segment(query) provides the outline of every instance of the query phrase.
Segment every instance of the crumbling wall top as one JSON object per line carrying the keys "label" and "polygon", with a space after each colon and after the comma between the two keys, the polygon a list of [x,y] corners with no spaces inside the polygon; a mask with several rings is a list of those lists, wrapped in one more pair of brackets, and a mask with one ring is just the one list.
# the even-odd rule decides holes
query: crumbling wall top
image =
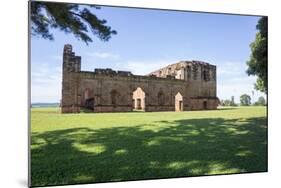
{"label": "crumbling wall top", "polygon": [[64,53],[71,54],[72,52],[72,45],[70,44],[65,44],[64,47]]}
{"label": "crumbling wall top", "polygon": [[100,69],[100,67],[98,70],[97,67],[93,73],[98,74],[109,75],[113,75],[128,76],[132,76],[133,74],[129,71],[118,71],[120,70],[116,71],[109,68],[104,69]]}

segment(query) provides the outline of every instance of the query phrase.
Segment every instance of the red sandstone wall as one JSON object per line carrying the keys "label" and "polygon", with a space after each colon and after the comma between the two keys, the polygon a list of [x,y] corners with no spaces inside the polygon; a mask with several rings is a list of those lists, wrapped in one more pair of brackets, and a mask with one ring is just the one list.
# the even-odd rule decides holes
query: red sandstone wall
{"label": "red sandstone wall", "polygon": [[[145,92],[145,102],[143,104],[146,111],[176,111],[176,101],[175,97],[178,92],[182,95],[183,108],[185,110],[217,109],[216,88],[216,82],[215,67],[204,64],[192,64],[192,69],[191,69],[184,73],[185,77],[183,80],[153,77],[147,76],[124,75],[114,74],[99,74],[92,72],[81,71],[81,58],[75,55],[71,47],[67,46],[64,50],[63,71],[62,98],[62,113],[80,112],[80,107],[85,108],[86,98],[90,98],[94,100],[93,111],[96,112],[123,112],[132,111],[133,107],[133,100],[134,96],[133,92],[139,87]],[[209,71],[209,78],[207,81],[203,79],[202,72],[207,70]],[[177,70],[184,64],[175,64],[174,69]],[[186,67],[182,71],[178,71],[182,74],[185,69]],[[167,73],[169,69],[164,69]],[[89,92],[85,96],[85,91]],[[204,101],[206,101],[206,105],[204,107]]]}

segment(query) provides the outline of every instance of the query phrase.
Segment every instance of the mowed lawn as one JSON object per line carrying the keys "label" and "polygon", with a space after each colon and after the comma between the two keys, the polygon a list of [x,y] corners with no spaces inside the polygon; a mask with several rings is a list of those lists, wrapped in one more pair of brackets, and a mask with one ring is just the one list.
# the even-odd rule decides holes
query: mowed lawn
{"label": "mowed lawn", "polygon": [[251,172],[260,172],[267,171],[267,120],[265,107],[238,107],[236,108],[226,108],[210,111],[164,112],[101,113],[60,114],[59,108],[32,108],[31,113],[31,170],[32,186],[84,183],[162,178],[206,175]]}

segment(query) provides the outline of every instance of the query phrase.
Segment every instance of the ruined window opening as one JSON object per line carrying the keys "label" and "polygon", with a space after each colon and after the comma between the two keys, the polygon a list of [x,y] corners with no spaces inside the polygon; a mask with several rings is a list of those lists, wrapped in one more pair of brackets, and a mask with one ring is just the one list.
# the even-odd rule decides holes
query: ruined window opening
{"label": "ruined window opening", "polygon": [[168,70],[168,74],[171,74],[171,67],[169,67]]}
{"label": "ruined window opening", "polygon": [[135,104],[135,99],[132,99],[132,107],[134,110]]}
{"label": "ruined window opening", "polygon": [[85,107],[89,109],[94,110],[95,101],[94,98],[90,98],[86,99],[85,103]]}
{"label": "ruined window opening", "polygon": [[198,69],[196,65],[194,65],[193,68],[193,80],[196,80],[197,79]]}
{"label": "ruined window opening", "polygon": [[111,95],[111,103],[112,105],[116,105],[117,103],[117,96],[118,94],[116,90],[112,90]]}
{"label": "ruined window opening", "polygon": [[203,104],[203,109],[207,109],[207,101],[204,101]]}
{"label": "ruined window opening", "polygon": [[216,80],[216,71],[214,70],[212,70],[212,78],[215,82]]}
{"label": "ruined window opening", "polygon": [[158,94],[158,104],[160,105],[164,105],[165,100],[164,95],[164,94],[161,90]]}
{"label": "ruined window opening", "polygon": [[86,88],[84,92],[84,99],[86,100],[90,98],[90,89],[88,88]]}
{"label": "ruined window opening", "polygon": [[187,74],[187,78],[190,79],[191,77],[191,67],[189,66],[187,66],[187,71],[186,69]]}
{"label": "ruined window opening", "polygon": [[95,100],[93,96],[93,91],[92,91],[88,88],[87,88],[84,90],[83,97],[84,98],[82,103],[83,107],[88,108],[86,109],[94,110]]}
{"label": "ruined window opening", "polygon": [[209,80],[209,76],[208,71],[204,70],[203,73],[203,79],[204,81],[208,81]]}

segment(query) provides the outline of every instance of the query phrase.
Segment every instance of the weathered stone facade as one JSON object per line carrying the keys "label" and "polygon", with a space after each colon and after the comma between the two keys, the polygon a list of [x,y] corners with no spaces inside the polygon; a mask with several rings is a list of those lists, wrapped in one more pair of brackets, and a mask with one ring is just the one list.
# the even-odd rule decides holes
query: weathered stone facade
{"label": "weathered stone facade", "polygon": [[207,63],[196,61],[182,61],[178,63],[169,65],[163,68],[144,76],[138,75],[134,75],[130,72],[124,71],[114,71],[110,69],[97,69],[93,72],[81,71],[81,57],[76,55],[72,50],[72,46],[68,44],[64,46],[63,59],[63,71],[61,107],[62,113],[71,113],[80,112],[81,109],[86,108],[94,112],[126,112],[133,111],[134,109],[146,111],[180,111],[193,110],[216,109],[218,104],[218,99],[216,95],[216,66]]}

